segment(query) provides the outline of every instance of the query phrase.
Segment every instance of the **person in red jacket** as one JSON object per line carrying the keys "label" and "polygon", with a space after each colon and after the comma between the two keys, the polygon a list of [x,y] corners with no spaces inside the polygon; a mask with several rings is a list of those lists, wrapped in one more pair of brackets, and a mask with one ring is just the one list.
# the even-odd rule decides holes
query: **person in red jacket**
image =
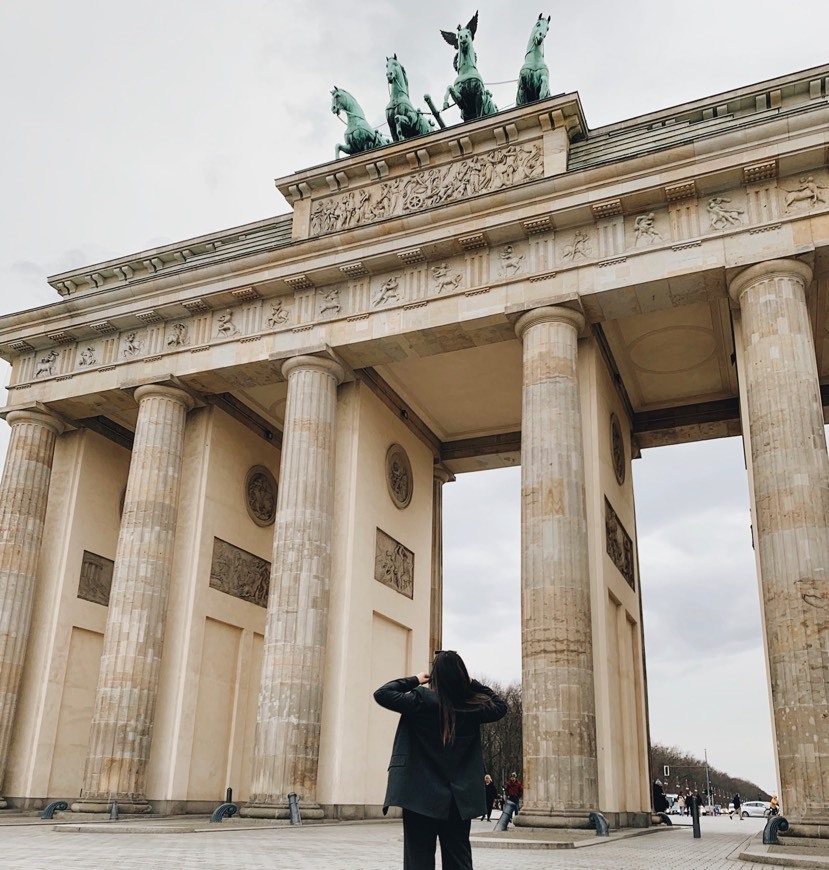
{"label": "person in red jacket", "polygon": [[517,814],[523,794],[523,787],[521,782],[517,777],[516,772],[512,772],[505,786],[506,798],[514,803],[516,808],[515,814]]}

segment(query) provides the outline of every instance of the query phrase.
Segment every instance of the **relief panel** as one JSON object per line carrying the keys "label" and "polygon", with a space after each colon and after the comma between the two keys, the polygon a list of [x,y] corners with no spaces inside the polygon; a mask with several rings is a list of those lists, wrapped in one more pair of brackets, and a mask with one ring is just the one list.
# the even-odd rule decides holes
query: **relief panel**
{"label": "relief panel", "polygon": [[409,598],[413,600],[414,557],[414,553],[377,527],[376,532],[375,580]]}
{"label": "relief panel", "polygon": [[214,542],[210,578],[210,587],[266,609],[269,593],[271,563],[214,536]]}

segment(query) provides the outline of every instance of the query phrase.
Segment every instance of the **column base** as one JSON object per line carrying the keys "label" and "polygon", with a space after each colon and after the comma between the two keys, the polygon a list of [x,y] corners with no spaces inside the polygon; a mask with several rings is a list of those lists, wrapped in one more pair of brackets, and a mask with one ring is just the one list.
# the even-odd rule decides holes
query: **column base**
{"label": "column base", "polygon": [[[254,801],[249,803],[240,809],[240,816],[252,818],[275,819],[290,819],[290,811],[287,801],[274,802]],[[325,817],[323,809],[316,803],[299,803],[299,810],[301,820],[319,820]]]}
{"label": "column base", "polygon": [[110,813],[113,803],[117,803],[118,813],[128,815],[146,814],[152,812],[151,804],[145,800],[123,799],[113,798],[83,798],[72,803],[70,808],[73,813],[88,813],[93,814]]}
{"label": "column base", "polygon": [[589,817],[592,810],[554,810],[537,807],[530,807],[522,806],[519,813],[512,819],[516,827],[556,828],[565,829],[571,828],[578,829],[586,829],[591,827]]}
{"label": "column base", "polygon": [[793,841],[809,840],[814,841],[822,841],[822,845],[829,847],[829,818],[823,819],[790,819],[786,817],[789,824],[788,831],[780,831],[779,838],[780,843],[789,843]]}

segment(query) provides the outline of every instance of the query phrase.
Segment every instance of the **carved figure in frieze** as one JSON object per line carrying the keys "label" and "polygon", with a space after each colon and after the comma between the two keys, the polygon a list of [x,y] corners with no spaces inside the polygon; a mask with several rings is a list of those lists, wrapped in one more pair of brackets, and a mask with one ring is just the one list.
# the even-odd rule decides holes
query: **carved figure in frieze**
{"label": "carved figure in frieze", "polygon": [[80,355],[80,359],[78,363],[79,367],[89,367],[97,364],[94,348],[90,346],[88,346],[81,351]]}
{"label": "carved figure in frieze", "polygon": [[35,370],[34,377],[51,376],[55,375],[54,368],[55,364],[59,356],[59,351],[53,348],[49,353],[40,359],[37,363]]}
{"label": "carved figure in frieze", "polygon": [[506,245],[499,255],[501,262],[501,266],[505,277],[510,277],[515,275],[521,270],[524,257],[524,255],[515,253],[513,245]]}
{"label": "carved figure in frieze", "polygon": [[717,196],[709,199],[707,210],[709,214],[711,228],[716,229],[723,229],[730,225],[739,226],[742,222],[742,216],[744,211],[728,205],[732,202],[729,198]]}
{"label": "carved figure in frieze", "polygon": [[381,283],[378,294],[372,302],[375,307],[388,303],[387,302],[400,300],[399,289],[399,277],[393,276]]}
{"label": "carved figure in frieze", "polygon": [[329,312],[335,313],[339,313],[341,309],[340,300],[340,292],[338,288],[333,288],[321,291],[321,300],[319,314],[322,315]]}
{"label": "carved figure in frieze", "polygon": [[542,171],[542,154],[538,144],[528,145],[513,145],[455,162],[448,166],[420,171],[403,180],[399,178],[385,181],[372,187],[362,188],[359,192],[351,191],[321,201],[312,206],[310,224],[311,233],[318,235],[343,230],[361,224],[388,218],[397,214],[417,211],[518,184],[539,176]]}
{"label": "carved figure in frieze", "polygon": [[276,301],[271,303],[271,313],[267,319],[268,326],[271,328],[275,328],[279,325],[286,323],[289,318],[289,313],[286,308],[285,308],[281,299],[277,299]]}
{"label": "carved figure in frieze", "polygon": [[435,290],[438,295],[446,289],[451,291],[458,289],[462,281],[462,275],[457,272],[450,272],[450,266],[445,262],[432,267],[431,271],[435,284]]}
{"label": "carved figure in frieze", "polygon": [[398,59],[396,53],[391,57],[386,57],[386,79],[389,84],[390,100],[386,107],[386,116],[393,140],[397,141],[428,133],[434,128],[434,123],[419,110],[415,109],[410,99],[408,79],[405,69]]}
{"label": "carved figure in frieze", "polygon": [[792,190],[786,189],[785,206],[787,212],[789,212],[792,205],[802,202],[807,202],[810,208],[814,208],[820,203],[826,204],[826,200],[820,195],[819,190],[827,190],[827,187],[816,182],[813,176],[809,176],[800,179],[800,184],[796,189]]}
{"label": "carved figure in frieze", "polygon": [[457,75],[453,84],[448,87],[444,98],[443,109],[449,108],[451,101],[457,105],[465,122],[493,114],[498,111],[491,94],[485,87],[483,80],[476,66],[477,60],[473,45],[474,38],[478,24],[477,12],[465,27],[458,25],[456,33],[440,30],[444,40],[456,49],[453,65]]}
{"label": "carved figure in frieze", "polygon": [[637,216],[634,221],[635,241],[637,245],[642,241],[650,245],[657,241],[665,241],[655,226],[655,216],[653,212],[649,213]]}
{"label": "carved figure in frieze", "polygon": [[413,598],[414,558],[414,553],[402,544],[378,528],[376,534],[375,566],[374,575],[376,580],[401,594]]}
{"label": "carved figure in frieze", "polygon": [[213,554],[210,573],[210,587],[261,607],[267,607],[270,581],[270,563],[252,554],[218,538],[214,538]]}
{"label": "carved figure in frieze", "polygon": [[122,356],[125,358],[133,358],[140,355],[142,353],[144,344],[143,340],[139,339],[136,332],[129,332],[125,337],[125,345],[122,351]]}
{"label": "carved figure in frieze", "polygon": [[189,343],[188,329],[185,323],[179,322],[171,325],[171,330],[166,342],[167,346],[172,348],[185,346]]}
{"label": "carved figure in frieze", "polygon": [[388,144],[390,141],[369,125],[361,108],[353,96],[348,92],[335,86],[332,91],[331,112],[339,116],[341,111],[347,115],[347,124],[344,136],[345,143],[335,145],[335,159],[339,158],[341,152],[347,155],[352,155]]}
{"label": "carved figure in frieze", "polygon": [[549,72],[544,57],[544,41],[548,32],[551,17],[543,18],[543,14],[539,14],[538,18],[534,23],[526,49],[524,63],[519,73],[516,106],[521,106],[550,96],[549,85]]}
{"label": "carved figure in frieze", "polygon": [[401,183],[399,178],[393,181],[381,183],[378,197],[372,207],[375,215],[378,220],[389,216],[397,212],[399,203],[399,196]]}
{"label": "carved figure in frieze", "polygon": [[231,337],[239,334],[239,331],[233,320],[234,315],[232,309],[227,309],[224,313],[217,315],[216,337]]}
{"label": "carved figure in frieze", "polygon": [[574,236],[573,241],[570,245],[565,246],[562,256],[564,260],[570,261],[574,261],[580,256],[587,260],[592,254],[589,237],[584,231],[577,231]]}

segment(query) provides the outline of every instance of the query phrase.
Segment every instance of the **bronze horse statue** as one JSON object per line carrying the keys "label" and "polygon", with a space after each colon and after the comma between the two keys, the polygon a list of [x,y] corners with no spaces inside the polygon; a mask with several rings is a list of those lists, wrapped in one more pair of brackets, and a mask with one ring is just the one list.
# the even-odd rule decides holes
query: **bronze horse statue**
{"label": "bronze horse statue", "polygon": [[541,13],[534,24],[527,46],[524,63],[519,73],[516,106],[521,106],[550,96],[549,83],[549,71],[544,59],[544,41],[549,30],[550,15],[545,19]]}
{"label": "bronze horse statue", "polygon": [[456,49],[453,65],[457,75],[453,84],[448,87],[444,98],[443,109],[447,109],[452,101],[458,106],[464,121],[472,120],[492,114],[498,111],[491,94],[485,87],[483,80],[476,66],[476,56],[473,46],[473,42],[478,22],[478,11],[464,28],[458,24],[457,33],[440,30],[446,42]]}
{"label": "bronze horse statue", "polygon": [[340,111],[344,111],[348,118],[346,130],[344,135],[345,143],[335,145],[335,159],[339,158],[341,152],[351,156],[378,147],[389,144],[389,140],[369,125],[361,108],[352,95],[348,92],[335,86],[331,92],[332,96],[331,111],[339,116]]}
{"label": "bronze horse statue", "polygon": [[407,75],[404,67],[398,60],[396,55],[386,58],[386,78],[390,88],[390,100],[386,107],[386,116],[391,134],[394,141],[398,141],[431,132],[434,127],[432,120],[426,117],[421,110],[415,109],[409,97],[409,88]]}

